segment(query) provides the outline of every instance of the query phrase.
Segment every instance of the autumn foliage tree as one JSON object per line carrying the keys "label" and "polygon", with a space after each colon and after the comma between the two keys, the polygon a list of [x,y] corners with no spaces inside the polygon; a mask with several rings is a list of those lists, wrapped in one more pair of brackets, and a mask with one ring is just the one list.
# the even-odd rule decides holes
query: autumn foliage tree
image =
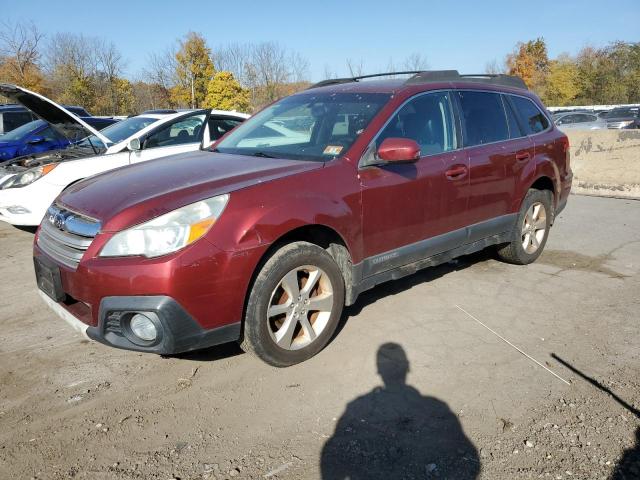
{"label": "autumn foliage tree", "polygon": [[580,91],[580,78],[578,69],[576,64],[568,55],[564,55],[550,62],[548,75],[546,77],[544,85],[543,99],[546,104],[553,105],[570,105],[576,98]]}
{"label": "autumn foliage tree", "polygon": [[513,52],[507,56],[506,63],[509,75],[516,75],[522,78],[525,83],[529,88],[538,90],[543,85],[545,77],[549,70],[549,62],[546,44],[543,38],[538,38],[535,40],[531,40],[524,43],[521,42],[517,44]]}
{"label": "autumn foliage tree", "polygon": [[171,96],[174,102],[179,105],[186,105],[192,108],[199,108],[203,103],[207,94],[207,88],[210,80],[214,74],[214,67],[211,57],[211,51],[202,35],[191,31],[180,42],[180,46],[175,55],[175,70],[176,84],[171,90]]}
{"label": "autumn foliage tree", "polygon": [[0,78],[9,83],[17,84],[29,89],[42,91],[44,87],[44,77],[40,67],[41,51],[44,35],[33,23],[12,23],[5,21],[0,23]]}
{"label": "autumn foliage tree", "polygon": [[218,71],[210,81],[207,88],[207,95],[204,102],[204,106],[217,109],[226,110],[232,110],[245,112],[249,110],[249,91],[243,88],[230,71]]}

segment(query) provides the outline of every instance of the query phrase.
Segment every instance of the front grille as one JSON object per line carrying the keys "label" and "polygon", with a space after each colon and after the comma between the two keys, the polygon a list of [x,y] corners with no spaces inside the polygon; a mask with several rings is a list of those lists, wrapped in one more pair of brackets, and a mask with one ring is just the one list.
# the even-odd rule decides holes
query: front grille
{"label": "front grille", "polygon": [[91,244],[95,236],[99,231],[101,226],[99,222],[61,207],[54,204],[48,210],[41,224],[37,244],[42,251],[63,265],[75,269],[78,265],[84,254]]}

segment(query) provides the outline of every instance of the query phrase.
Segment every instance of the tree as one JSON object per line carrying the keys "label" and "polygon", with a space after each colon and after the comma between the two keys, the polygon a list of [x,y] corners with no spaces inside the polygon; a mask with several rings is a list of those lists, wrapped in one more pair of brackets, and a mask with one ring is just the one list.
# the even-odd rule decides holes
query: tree
{"label": "tree", "polygon": [[409,71],[420,71],[427,70],[429,67],[426,57],[416,51],[408,56],[405,60],[402,65],[403,69]]}
{"label": "tree", "polygon": [[539,93],[543,90],[546,77],[549,67],[549,62],[546,44],[543,38],[538,38],[535,40],[531,40],[525,43],[519,42],[512,53],[507,56],[506,63],[509,75],[516,75],[522,78],[526,85]]}
{"label": "tree", "polygon": [[547,105],[560,106],[570,106],[580,92],[579,73],[575,61],[565,54],[561,56],[556,60],[552,60],[549,65],[549,72],[546,81],[543,100]]}
{"label": "tree", "polygon": [[16,84],[31,90],[42,91],[44,87],[44,79],[39,64],[41,56],[41,49],[44,36],[33,23],[11,23],[3,20],[0,24],[0,76],[3,81]]}
{"label": "tree", "polygon": [[86,37],[82,35],[63,33],[58,33],[51,38],[46,57],[46,67],[53,96],[56,100],[65,103],[81,105],[91,110],[95,103],[97,91],[96,78],[98,67],[98,60],[96,54],[96,39]]}
{"label": "tree", "polygon": [[202,35],[190,31],[180,43],[180,47],[175,55],[176,65],[175,71],[177,83],[171,90],[171,96],[177,104],[188,105],[192,108],[198,108],[203,102],[207,93],[207,86],[214,73],[214,67],[211,58],[211,51]]}
{"label": "tree", "polygon": [[500,64],[497,59],[493,59],[493,60],[486,63],[485,66],[484,73],[492,75],[499,74],[504,74],[505,72],[505,68],[504,64]]}
{"label": "tree", "polygon": [[99,63],[98,67],[100,71],[99,75],[105,84],[106,92],[103,90],[101,96],[109,98],[106,104],[111,114],[116,115],[122,113],[131,113],[132,108],[131,101],[133,97],[130,82],[121,78],[125,65],[122,56],[113,43],[101,42],[96,42],[96,53]]}
{"label": "tree", "polygon": [[235,78],[231,72],[223,71],[218,71],[210,81],[207,88],[207,95],[204,102],[204,106],[223,110],[232,110],[246,112],[249,108],[249,91],[243,88]]}

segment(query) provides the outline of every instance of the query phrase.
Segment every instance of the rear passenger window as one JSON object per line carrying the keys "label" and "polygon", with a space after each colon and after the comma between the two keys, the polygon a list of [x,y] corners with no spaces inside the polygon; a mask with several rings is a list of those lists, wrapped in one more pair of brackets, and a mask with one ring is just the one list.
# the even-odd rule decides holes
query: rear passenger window
{"label": "rear passenger window", "polygon": [[376,140],[376,149],[386,138],[407,138],[416,141],[421,149],[421,156],[432,155],[452,150],[456,148],[450,103],[450,92],[436,92],[421,95],[409,101],[395,114]]}
{"label": "rear passenger window", "polygon": [[485,144],[509,139],[509,132],[505,112],[500,95],[496,93],[467,91],[461,91],[459,95],[465,129],[465,146],[472,146]]}
{"label": "rear passenger window", "polygon": [[526,135],[522,130],[519,124],[515,113],[507,97],[503,95],[502,98],[507,118],[509,128],[510,138],[520,138]]}
{"label": "rear passenger window", "polygon": [[549,127],[549,122],[545,116],[535,104],[531,100],[521,97],[515,96],[511,96],[511,99],[520,117],[521,121],[525,128],[527,134],[533,134],[541,132],[545,130]]}

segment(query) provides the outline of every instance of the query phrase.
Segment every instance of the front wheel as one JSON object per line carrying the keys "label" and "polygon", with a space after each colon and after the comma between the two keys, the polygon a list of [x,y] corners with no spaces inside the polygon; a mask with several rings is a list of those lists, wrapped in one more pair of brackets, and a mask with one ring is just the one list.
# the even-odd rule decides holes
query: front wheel
{"label": "front wheel", "polygon": [[551,223],[552,213],[552,193],[547,190],[540,190],[530,189],[526,195],[517,218],[514,229],[512,241],[498,249],[498,256],[506,262],[520,265],[524,265],[534,262],[541,254],[546,244]]}
{"label": "front wheel", "polygon": [[270,365],[284,367],[304,361],[318,353],[327,343],[335,331],[341,316],[344,305],[344,282],[340,269],[329,253],[317,245],[305,242],[295,242],[280,249],[266,262],[255,279],[249,295],[244,322],[243,338],[241,346],[245,351],[253,353]]}

